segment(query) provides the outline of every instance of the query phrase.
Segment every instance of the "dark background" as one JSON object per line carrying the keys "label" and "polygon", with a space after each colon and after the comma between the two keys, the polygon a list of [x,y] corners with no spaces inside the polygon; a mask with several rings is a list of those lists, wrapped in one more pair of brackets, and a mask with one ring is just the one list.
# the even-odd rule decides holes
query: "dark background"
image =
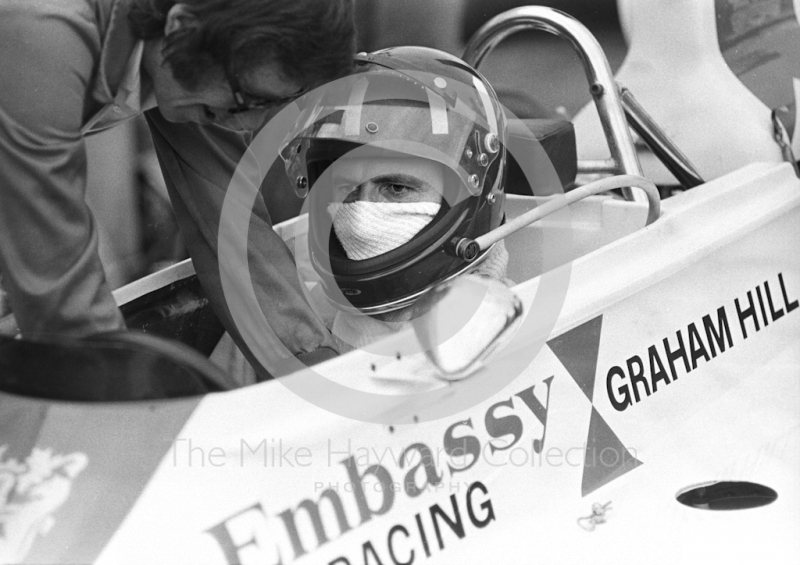
{"label": "dark background", "polygon": [[[616,0],[541,0],[536,2],[513,0],[356,0],[359,35],[359,50],[370,51],[397,45],[421,45],[441,49],[460,57],[469,38],[492,17],[512,8],[533,4],[556,8],[576,18],[594,34],[605,50],[613,71],[619,67],[626,53],[626,45],[620,28]],[[581,64],[570,46],[564,41],[544,32],[522,31],[508,38],[492,52],[480,69],[498,90],[521,91],[534,98],[550,111],[560,110],[561,114],[570,117],[591,100]]]}

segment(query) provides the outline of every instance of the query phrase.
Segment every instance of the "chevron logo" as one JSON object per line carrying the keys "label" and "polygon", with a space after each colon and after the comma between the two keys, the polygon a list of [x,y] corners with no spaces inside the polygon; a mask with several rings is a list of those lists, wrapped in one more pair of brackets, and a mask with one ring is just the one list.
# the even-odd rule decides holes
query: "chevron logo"
{"label": "chevron logo", "polygon": [[[547,342],[548,346],[562,364],[591,404],[591,415],[586,444],[582,481],[582,496],[585,496],[643,464],[634,457],[602,417],[593,404],[593,395],[602,326],[602,314],[574,328]],[[614,461],[608,461],[603,458],[605,452],[614,452]]]}

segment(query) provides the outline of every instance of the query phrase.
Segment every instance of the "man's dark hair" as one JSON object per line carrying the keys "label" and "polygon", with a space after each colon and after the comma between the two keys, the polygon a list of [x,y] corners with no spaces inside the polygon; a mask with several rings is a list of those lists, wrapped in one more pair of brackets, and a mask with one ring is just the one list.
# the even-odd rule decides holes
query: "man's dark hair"
{"label": "man's dark hair", "polygon": [[[182,0],[196,20],[198,25],[180,29],[165,38],[163,53],[175,79],[185,88],[196,89],[209,68],[220,65],[229,76],[252,70],[265,62],[276,62],[286,78],[308,86],[313,86],[348,74],[352,68],[356,37],[352,0]],[[139,39],[155,39],[163,36],[168,11],[178,2],[174,0],[132,0],[129,16],[133,33]]]}

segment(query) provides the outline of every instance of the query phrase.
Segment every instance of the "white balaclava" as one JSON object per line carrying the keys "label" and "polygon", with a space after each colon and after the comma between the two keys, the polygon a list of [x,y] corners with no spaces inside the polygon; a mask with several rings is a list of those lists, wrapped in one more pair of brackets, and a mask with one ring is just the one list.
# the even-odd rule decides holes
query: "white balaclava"
{"label": "white balaclava", "polygon": [[365,260],[388,252],[408,242],[427,225],[429,224],[439,211],[441,204],[434,202],[379,202],[356,201],[343,203],[331,203],[327,209],[333,221],[333,228],[349,259],[354,260]]}

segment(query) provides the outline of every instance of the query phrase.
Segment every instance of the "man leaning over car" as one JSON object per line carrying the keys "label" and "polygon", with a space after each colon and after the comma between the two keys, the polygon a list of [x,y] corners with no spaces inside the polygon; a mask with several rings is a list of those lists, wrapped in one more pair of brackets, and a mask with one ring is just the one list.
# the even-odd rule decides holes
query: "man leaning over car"
{"label": "man leaning over car", "polygon": [[[301,92],[350,72],[355,46],[352,0],[185,0],[62,0],[47,2],[0,0],[0,193],[0,279],[22,335],[30,339],[48,339],[59,336],[78,337],[125,327],[108,286],[98,254],[98,233],[84,198],[86,186],[86,151],[84,138],[145,112],[176,216],[202,286],[218,316],[254,366],[259,366],[238,335],[222,294],[217,257],[217,228],[225,192],[235,168],[255,130]],[[334,341],[303,298],[290,252],[273,231],[263,198],[254,206],[249,235],[260,242],[250,273],[261,308],[287,350],[310,363],[336,354]]]}

